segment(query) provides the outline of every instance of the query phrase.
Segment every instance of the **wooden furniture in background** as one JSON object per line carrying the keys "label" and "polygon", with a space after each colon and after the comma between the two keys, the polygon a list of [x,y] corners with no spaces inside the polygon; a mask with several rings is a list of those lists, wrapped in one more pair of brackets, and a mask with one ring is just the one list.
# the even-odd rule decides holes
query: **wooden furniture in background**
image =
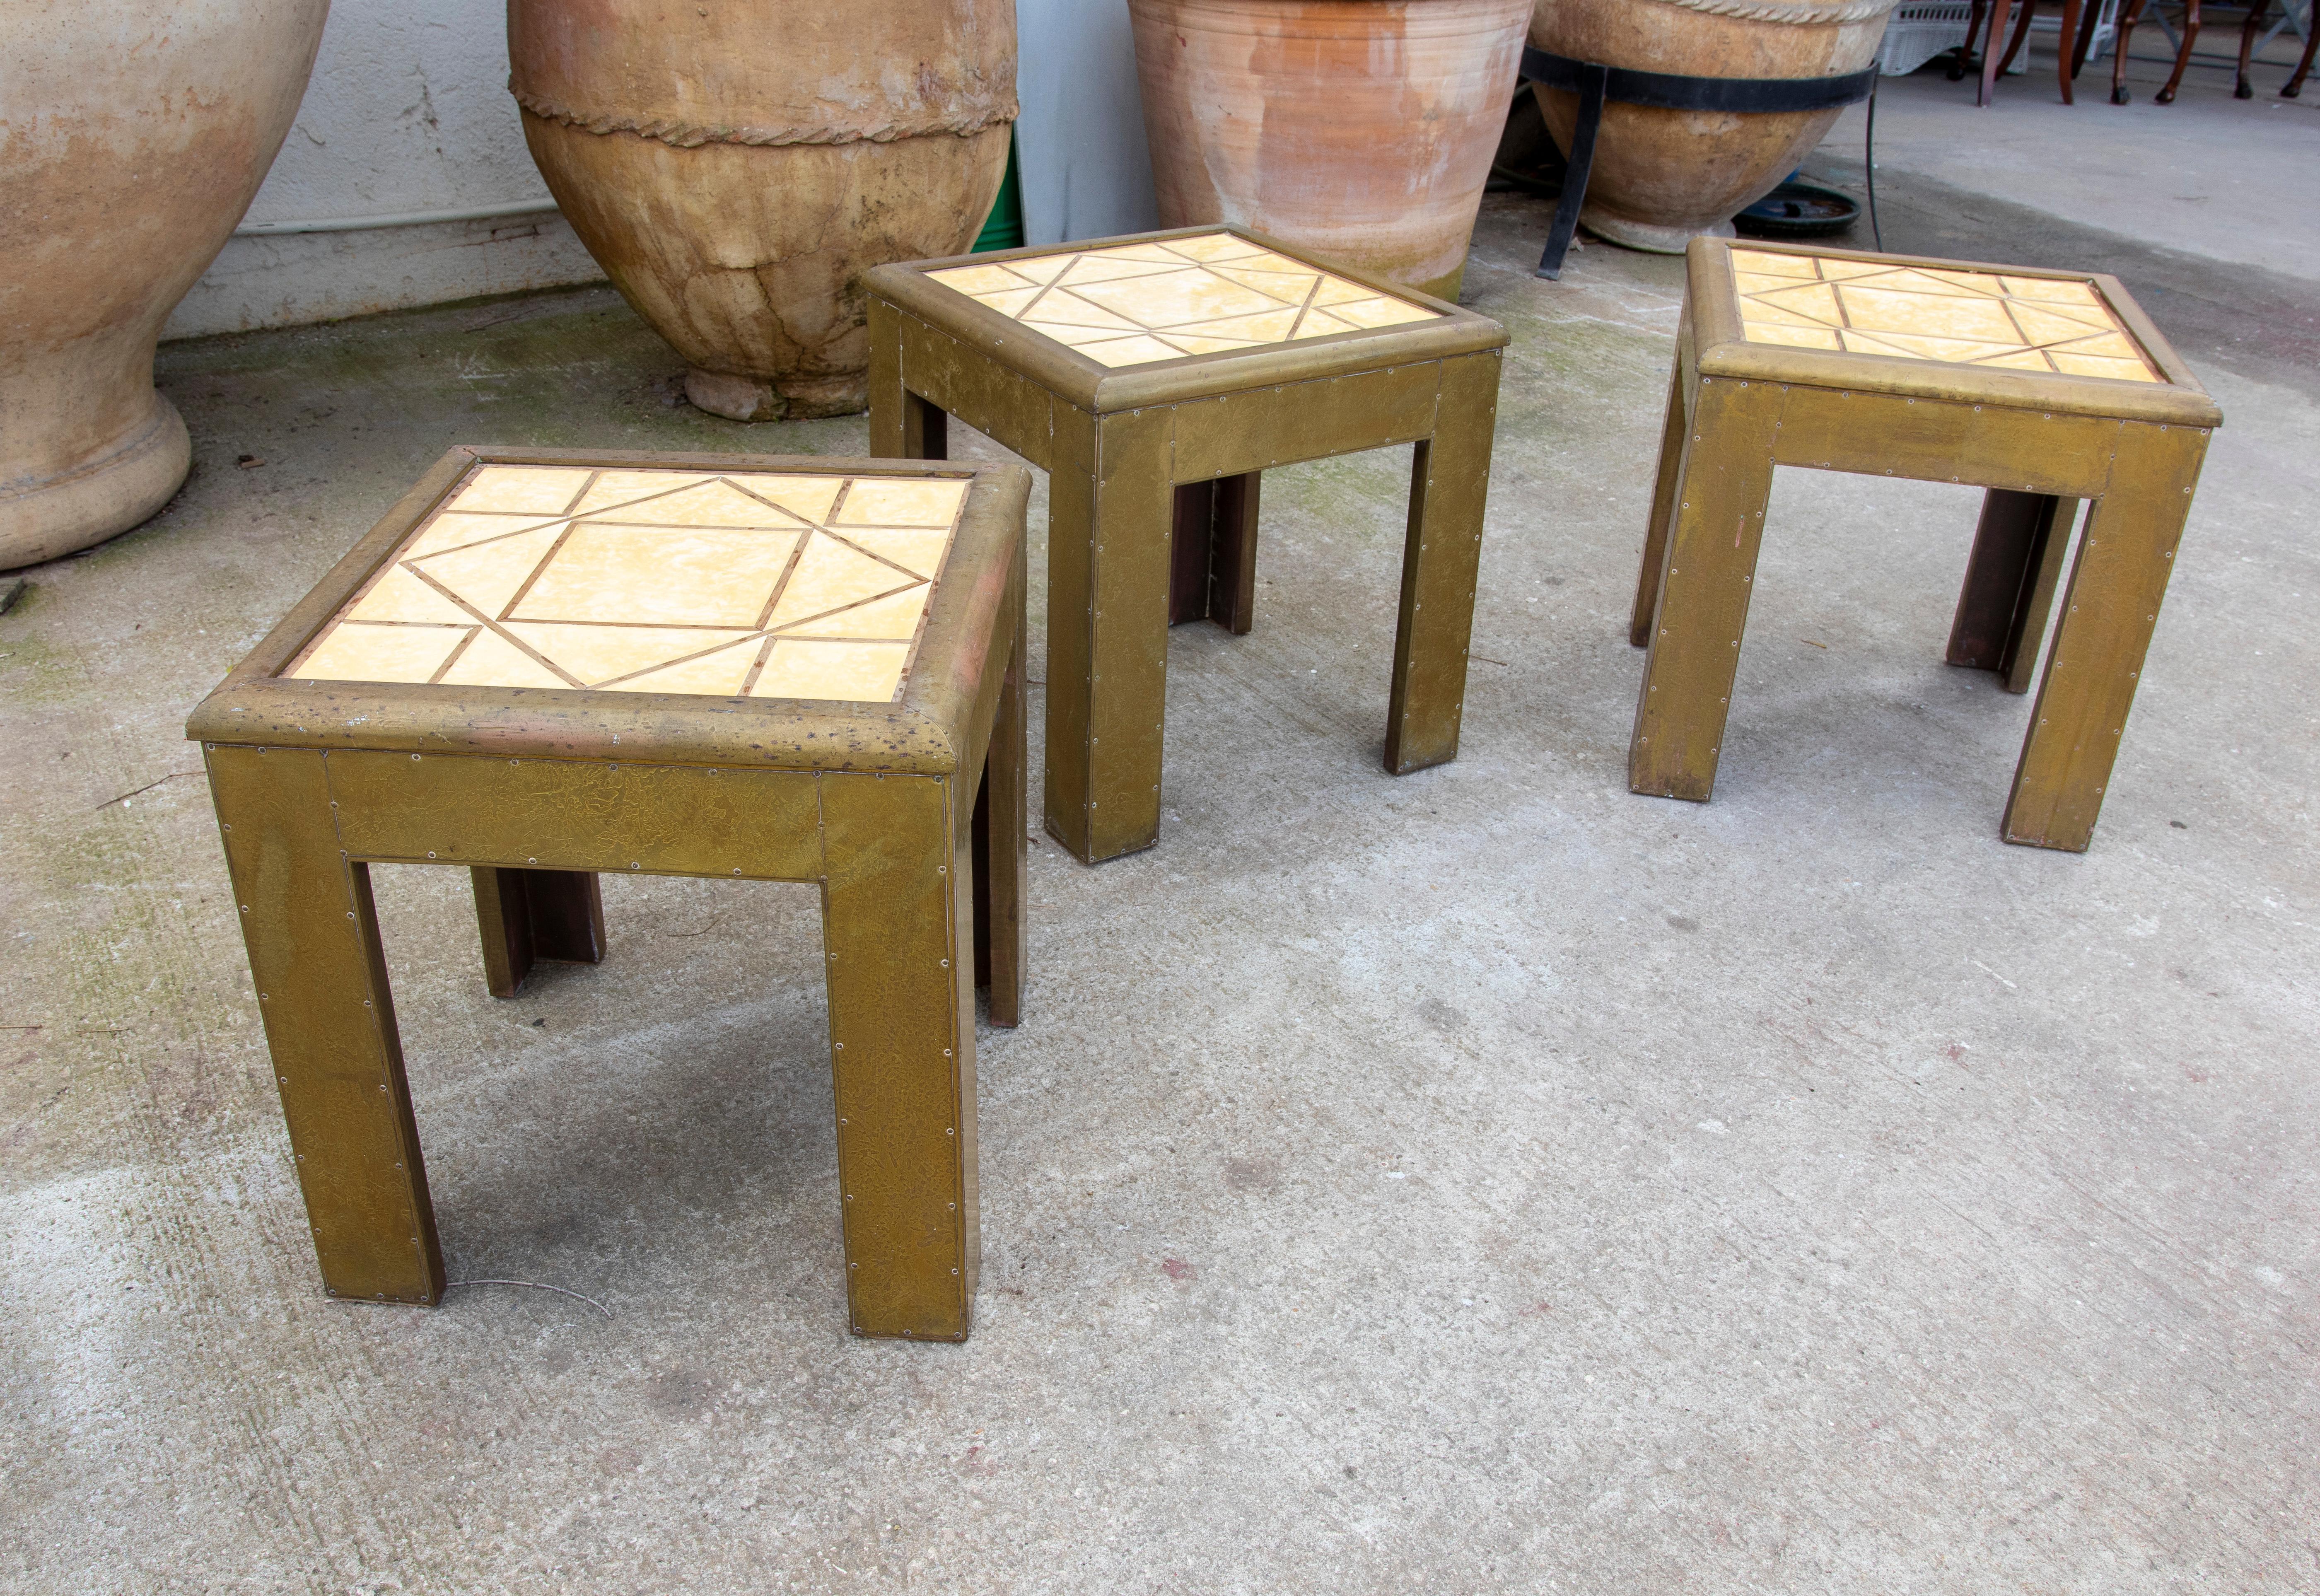
{"label": "wooden furniture in background", "polygon": [[1416,445],[1383,763],[1396,775],[1449,761],[1456,753],[1504,331],[1492,321],[1238,229],[1201,228],[878,268],[871,271],[871,447],[879,456],[942,458],[950,414],[1052,472],[1044,808],[1048,830],[1090,864],[1151,846],[1158,839],[1167,638],[1171,622],[1205,615],[1236,632],[1249,629],[1259,474],[1265,467],[1395,444]]}
{"label": "wooden furniture in background", "polygon": [[2083,851],[2092,834],[2212,429],[2222,421],[2218,409],[2114,277],[1805,248],[1753,249],[1702,238],[1690,246],[1686,304],[1630,637],[1649,650],[1629,753],[1632,791],[1704,802],[1711,793],[1727,721],[1774,467],[1787,466],[1971,484],[1989,489],[1950,643],[1950,663],[1995,670],[2011,691],[2025,689],[2079,501],[2090,504],[2000,830],[2007,841]]}
{"label": "wooden furniture in background", "polygon": [[598,871],[809,882],[821,890],[849,1321],[857,1334],[956,1339],[967,1334],[978,1253],[974,1085],[975,983],[987,981],[993,1024],[1016,1024],[1022,976],[1024,520],[1029,473],[819,458],[453,449],[195,712],[274,1066],[326,1290],[348,1300],[436,1303],[446,1283],[369,883],[372,861],[456,865],[475,871],[491,989],[512,993],[530,957],[602,957]]}

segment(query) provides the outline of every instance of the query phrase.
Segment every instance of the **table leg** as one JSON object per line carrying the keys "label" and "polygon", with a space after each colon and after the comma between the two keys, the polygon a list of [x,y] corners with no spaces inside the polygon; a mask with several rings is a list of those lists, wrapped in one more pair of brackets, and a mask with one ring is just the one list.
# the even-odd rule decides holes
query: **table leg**
{"label": "table leg", "polygon": [[1020,1023],[1024,961],[1023,902],[1026,884],[1027,746],[1023,679],[1026,640],[1020,598],[1016,638],[1001,694],[974,814],[974,866],[975,984],[988,989],[989,1015],[992,1025],[1009,1029]]}
{"label": "table leg", "polygon": [[1685,410],[1681,358],[1673,369],[1657,466],[1655,485],[1631,620],[1630,641],[1635,647],[1645,647],[1650,641],[1669,532],[1673,518],[1690,430]]}
{"label": "table leg", "polygon": [[1987,493],[1945,657],[1949,665],[1997,671],[2008,692],[2025,692],[2051,610],[2055,585],[2078,509],[2078,500],[2012,490],[1990,489]]}
{"label": "table leg", "polygon": [[231,875],[295,1161],[326,1288],[334,1297],[432,1305],[441,1298],[445,1275],[408,1090],[366,864],[349,860],[337,845],[325,759],[320,751],[209,745],[204,750]]}
{"label": "table leg", "polygon": [[882,458],[947,459],[947,413],[903,386],[898,314],[891,305],[873,299],[869,322],[871,353],[868,380],[870,454]]}
{"label": "table leg", "polygon": [[2008,841],[2081,852],[2089,846],[2189,509],[2208,437],[2203,430],[2123,422],[2110,481],[2089,510],[2002,824],[2002,834]]}
{"label": "table leg", "polygon": [[1434,435],[1415,446],[1383,766],[1397,775],[1451,761],[1457,753],[1500,375],[1500,354],[1493,350],[1442,361]]}
{"label": "table leg", "polygon": [[1204,482],[1179,485],[1175,490],[1172,539],[1171,626],[1208,618],[1235,635],[1247,634],[1253,624],[1253,591],[1261,472],[1251,472]]}
{"label": "table leg", "polygon": [[971,828],[959,808],[968,795],[962,777],[827,773],[819,777],[823,848],[824,931],[849,1321],[856,1335],[959,1340],[968,1334],[979,1248],[975,1174]]}
{"label": "table leg", "polygon": [[1635,792],[1705,802],[1712,793],[1772,478],[1773,441],[1784,398],[1778,385],[1702,378],[1682,467],[1631,743],[1630,787]]}
{"label": "table leg", "polygon": [[1044,818],[1050,832],[1083,862],[1094,863],[1150,847],[1158,839],[1174,497],[1170,474],[1173,413],[1156,409],[1088,419],[1056,430],[1051,491]]}
{"label": "table leg", "polygon": [[537,958],[594,964],[603,960],[605,939],[600,885],[595,873],[479,866],[471,871],[489,992],[495,997],[514,997]]}

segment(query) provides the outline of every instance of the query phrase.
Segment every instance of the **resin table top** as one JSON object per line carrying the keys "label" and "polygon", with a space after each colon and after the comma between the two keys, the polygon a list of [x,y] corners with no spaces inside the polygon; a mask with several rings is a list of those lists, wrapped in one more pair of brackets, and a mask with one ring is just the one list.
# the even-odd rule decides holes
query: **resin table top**
{"label": "resin table top", "polygon": [[282,674],[295,679],[613,691],[883,703],[896,700],[967,494],[965,479],[487,465],[476,467]]}
{"label": "resin table top", "polygon": [[1048,254],[929,272],[927,276],[1108,367],[1119,367],[1440,319],[1440,313],[1273,252],[1229,233],[1220,233]]}
{"label": "resin table top", "polygon": [[1745,339],[1752,342],[2152,383],[2166,382],[2091,283],[2082,281],[1734,248],[1730,254]]}

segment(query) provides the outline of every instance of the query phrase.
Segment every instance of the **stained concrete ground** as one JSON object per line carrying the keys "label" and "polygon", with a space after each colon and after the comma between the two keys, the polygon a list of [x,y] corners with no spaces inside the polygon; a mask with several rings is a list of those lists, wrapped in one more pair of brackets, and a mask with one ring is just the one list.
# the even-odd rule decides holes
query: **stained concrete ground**
{"label": "stained concrete ground", "polygon": [[2029,705],[1939,660],[1976,506],[1968,489],[1795,472],[1781,477],[1716,799],[1705,807],[1629,795],[1623,763],[1640,662],[1624,632],[1678,302],[1676,262],[1590,247],[1559,286],[1528,276],[1547,218],[1535,200],[1489,202],[1467,295],[1512,331],[1462,757],[1402,780],[1379,770],[1407,452],[1273,472],[1255,634],[1174,633],[1161,846],[1093,870],[1035,844],[1027,1022],[980,1038],[984,1274],[973,1339],[946,1347],[855,1341],[845,1331],[815,902],[804,889],[612,879],[605,965],[544,967],[515,1002],[485,995],[463,874],[407,866],[375,872],[403,1032],[452,1276],[559,1286],[461,1285],[435,1311],[331,1302],[316,1277],[186,712],[436,456],[459,440],[844,453],[865,446],[861,420],[740,428],[673,402],[671,353],[602,288],[168,348],[159,375],[198,440],[194,479],[155,522],[87,556],[41,568],[0,629],[0,1586],[18,1592],[510,1591],[2297,1592],[2320,1585],[2315,839],[2320,275],[2310,111],[2234,106],[2205,82],[2164,120],[2083,103],[2065,122],[2019,79],[1980,122],[1946,83],[1909,84],[1974,137],[2043,116],[2048,150],[2192,183],[2169,139],[2197,113],[2304,139],[2260,219],[2294,247],[2171,247],[1896,163],[1880,186],[1889,246],[2119,271],[2172,332],[2225,410],[2098,834],[2083,857],[2006,847],[1996,828]]}

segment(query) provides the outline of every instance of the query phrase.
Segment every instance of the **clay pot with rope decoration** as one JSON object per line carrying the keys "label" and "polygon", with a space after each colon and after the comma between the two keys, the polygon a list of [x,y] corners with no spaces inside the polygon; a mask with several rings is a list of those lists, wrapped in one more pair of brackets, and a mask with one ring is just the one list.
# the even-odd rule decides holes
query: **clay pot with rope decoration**
{"label": "clay pot with rope decoration", "polygon": [[[1590,232],[1630,248],[1680,254],[1693,235],[1732,236],[1731,217],[1772,191],[1823,138],[1840,109],[1763,113],[1680,111],[1613,102],[1605,106],[1580,223]],[[1608,67],[1697,77],[1765,79],[1821,78],[1862,71],[1871,66],[1897,0],[1535,0],[1530,43],[1552,54]],[[1578,95],[1537,85],[1535,91],[1548,128],[1561,148],[1570,150],[1578,114]]]}
{"label": "clay pot with rope decoration", "polygon": [[659,0],[509,0],[511,78],[530,152],[564,214],[623,296],[687,360],[686,394],[698,407],[744,422],[841,414],[865,408],[867,381],[866,302],[856,279],[871,265],[962,253],[971,248],[1001,185],[1017,106],[1013,0],[859,0],[850,5],[664,5]]}

